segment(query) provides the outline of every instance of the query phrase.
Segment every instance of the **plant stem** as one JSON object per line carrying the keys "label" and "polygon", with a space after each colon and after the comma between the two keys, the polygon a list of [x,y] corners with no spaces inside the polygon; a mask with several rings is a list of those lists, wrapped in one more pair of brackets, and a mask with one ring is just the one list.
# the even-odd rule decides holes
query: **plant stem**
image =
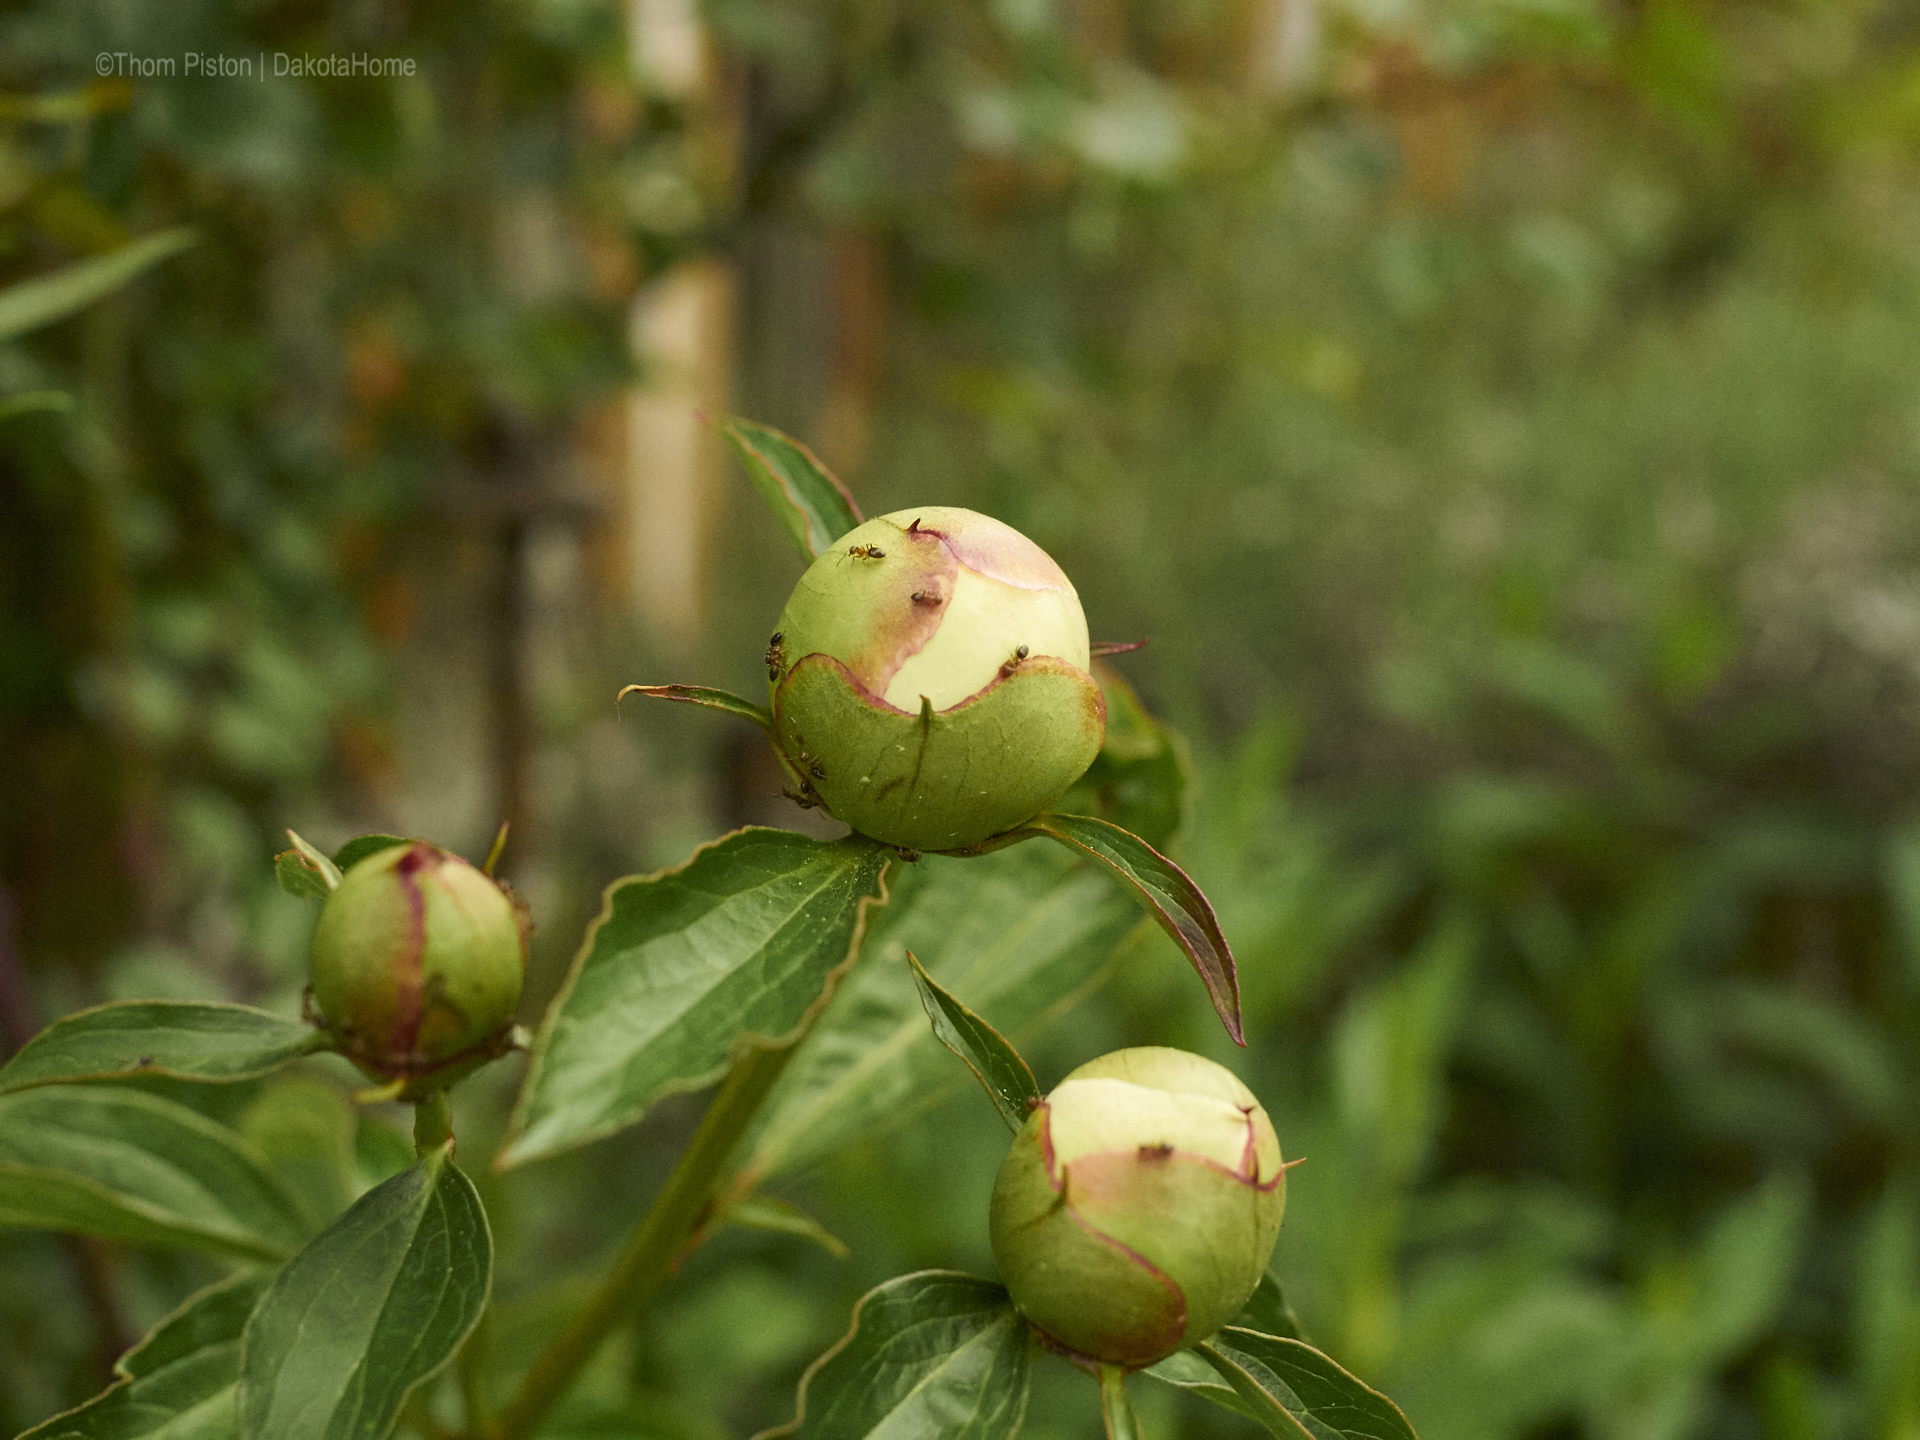
{"label": "plant stem", "polygon": [[444,1144],[453,1137],[449,1099],[443,1089],[416,1103],[414,1134],[417,1155],[423,1157]]}
{"label": "plant stem", "polygon": [[700,1220],[716,1189],[726,1162],[797,1047],[789,1046],[777,1050],[755,1049],[732,1068],[659,1195],[609,1269],[600,1287],[568,1328],[538,1357],[516,1394],[485,1433],[489,1440],[526,1440],[613,1329],[631,1315],[638,1302],[658,1285]]}
{"label": "plant stem", "polygon": [[1099,1371],[1101,1405],[1107,1440],[1142,1440],[1141,1430],[1124,1387],[1125,1372],[1118,1366],[1102,1364]]}

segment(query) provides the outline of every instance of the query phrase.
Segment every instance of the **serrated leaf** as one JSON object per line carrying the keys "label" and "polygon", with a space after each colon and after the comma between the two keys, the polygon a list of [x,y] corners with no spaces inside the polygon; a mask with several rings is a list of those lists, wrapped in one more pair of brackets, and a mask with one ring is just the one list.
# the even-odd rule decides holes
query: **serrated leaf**
{"label": "serrated leaf", "polygon": [[275,878],[281,890],[295,898],[325,900],[332,892],[323,875],[299,851],[290,849],[275,855]]}
{"label": "serrated leaf", "polygon": [[504,1168],[569,1148],[635,1123],[662,1096],[710,1085],[749,1049],[793,1044],[856,956],[870,906],[884,902],[891,851],[859,836],[831,843],[755,826],[703,847],[681,868],[615,882],[534,1042],[531,1064],[498,1165]]}
{"label": "serrated leaf", "polygon": [[1153,918],[1186,953],[1201,978],[1228,1034],[1239,1044],[1245,1045],[1233,957],[1208,900],[1180,867],[1137,836],[1119,826],[1092,817],[1043,813],[1020,830],[1041,834],[1074,848],[1101,864],[1130,890]]}
{"label": "serrated leaf", "polygon": [[906,956],[936,1038],[972,1071],[1011,1130],[1018,1132],[1041,1094],[1030,1067],[999,1032],[932,980],[910,949]]}
{"label": "serrated leaf", "polygon": [[0,1224],[79,1232],[141,1245],[216,1250],[254,1258],[280,1259],[298,1248],[306,1233],[298,1202],[261,1156],[228,1129],[177,1103],[125,1087],[77,1086],[37,1087],[0,1098]]}
{"label": "serrated leaf", "polygon": [[1413,1429],[1394,1402],[1351,1375],[1319,1351],[1298,1341],[1229,1326],[1195,1349],[1232,1388],[1244,1409],[1275,1435],[1291,1440],[1418,1440]]}
{"label": "serrated leaf", "polygon": [[719,710],[751,721],[772,736],[773,720],[767,709],[741,697],[714,688],[682,685],[645,686],[636,684],[623,687],[616,699],[632,694],[698,705]]}
{"label": "serrated leaf", "polygon": [[362,1197],[280,1271],[245,1325],[239,1385],[240,1433],[244,1440],[383,1440],[411,1391],[448,1361],[478,1322],[490,1291],[492,1248],[486,1216],[471,1181],[452,1163],[450,1142]]}
{"label": "serrated leaf", "polygon": [[197,242],[193,230],[177,227],[137,239],[110,252],[45,275],[33,277],[0,290],[0,343],[81,311],[129,282],[143,271]]}
{"label": "serrated leaf", "polygon": [[1027,845],[979,859],[956,861],[929,856],[899,872],[889,904],[876,915],[859,963],[812,1031],[770,1101],[745,1169],[763,1178],[808,1163],[858,1138],[901,1124],[967,1086],[967,1080],[931,1032],[904,954],[910,945],[933,976],[989,1020],[998,1019],[1015,1038],[1036,1031],[1078,1002],[1099,980],[1123,939],[1141,927],[1136,909],[1105,877],[1073,864],[1061,850]]}
{"label": "serrated leaf", "polygon": [[29,1041],[0,1071],[0,1094],[49,1084],[160,1076],[223,1083],[257,1077],[326,1047],[326,1036],[311,1025],[247,1006],[192,1002],[136,1001],[103,1006],[66,1016]]}
{"label": "serrated leaf", "polygon": [[796,1419],[755,1439],[789,1436],[809,1440],[1013,1440],[1025,1415],[1034,1340],[1000,1285],[955,1272],[927,1271],[897,1278],[866,1294],[856,1306],[850,1333],[809,1368],[800,1383]]}
{"label": "serrated leaf", "polygon": [[848,491],[808,448],[774,428],[731,416],[717,426],[742,459],[749,477],[808,561],[825,552],[837,539],[860,524],[863,517]]}
{"label": "serrated leaf", "polygon": [[231,1440],[239,1434],[235,1396],[242,1331],[251,1312],[272,1278],[272,1271],[254,1271],[233,1277],[194,1295],[115,1364],[116,1382],[101,1394],[21,1435],[18,1440]]}
{"label": "serrated leaf", "polygon": [[815,1218],[785,1200],[763,1195],[749,1195],[728,1206],[720,1216],[724,1223],[769,1233],[784,1234],[810,1240],[837,1258],[844,1259],[850,1254],[847,1246],[829,1231]]}
{"label": "serrated leaf", "polygon": [[333,863],[342,875],[360,861],[383,850],[414,843],[407,838],[381,833],[370,833],[348,840],[332,856]]}

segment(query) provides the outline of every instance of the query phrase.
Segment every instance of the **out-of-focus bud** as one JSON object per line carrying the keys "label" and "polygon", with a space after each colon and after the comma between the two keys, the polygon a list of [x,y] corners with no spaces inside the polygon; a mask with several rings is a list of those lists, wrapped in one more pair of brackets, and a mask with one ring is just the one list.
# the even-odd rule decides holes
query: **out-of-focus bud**
{"label": "out-of-focus bud", "polygon": [[1116,1051],[1073,1071],[1030,1115],[1000,1169],[992,1197],[990,1221],[992,1249],[1015,1305],[1037,1329],[1065,1350],[1094,1360],[1136,1369],[1153,1363],[1185,1344],[1204,1339],[1232,1319],[1255,1290],[1274,1250],[1286,1199],[1279,1141],[1262,1106],[1231,1072],[1204,1058],[1169,1048],[1143,1047]]}
{"label": "out-of-focus bud", "polygon": [[339,1050],[377,1080],[406,1079],[405,1099],[442,1088],[507,1048],[525,971],[526,935],[520,911],[499,884],[455,854],[416,841],[379,850],[349,869],[321,912],[312,941],[312,999]]}
{"label": "out-of-focus bud", "polygon": [[1072,584],[1045,551],[1002,522],[964,509],[928,506],[882,516],[858,526],[812,564],[789,599],[766,655],[777,742],[805,800],[819,804],[863,834],[909,849],[932,850],[967,846],[1022,823],[1061,796],[1095,759],[1104,736],[1105,702],[1088,671],[1090,647],[1085,619]]}

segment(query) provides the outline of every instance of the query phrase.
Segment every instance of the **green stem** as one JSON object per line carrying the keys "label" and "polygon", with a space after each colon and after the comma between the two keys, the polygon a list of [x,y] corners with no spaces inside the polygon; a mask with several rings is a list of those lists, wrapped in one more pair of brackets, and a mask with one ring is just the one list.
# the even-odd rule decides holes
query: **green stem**
{"label": "green stem", "polygon": [[424,1156],[437,1149],[452,1139],[452,1125],[449,1101],[446,1091],[438,1091],[416,1103],[414,1133],[417,1156]]}
{"label": "green stem", "polygon": [[1099,1372],[1101,1405],[1107,1440],[1142,1440],[1142,1433],[1124,1386],[1125,1371],[1115,1365],[1101,1364]]}
{"label": "green stem", "polygon": [[485,1433],[489,1440],[526,1440],[612,1331],[632,1314],[639,1301],[660,1283],[703,1215],[719,1184],[724,1166],[797,1047],[789,1047],[754,1050],[732,1068],[659,1195],[609,1269],[603,1282],[573,1322],[536,1360],[517,1393]]}

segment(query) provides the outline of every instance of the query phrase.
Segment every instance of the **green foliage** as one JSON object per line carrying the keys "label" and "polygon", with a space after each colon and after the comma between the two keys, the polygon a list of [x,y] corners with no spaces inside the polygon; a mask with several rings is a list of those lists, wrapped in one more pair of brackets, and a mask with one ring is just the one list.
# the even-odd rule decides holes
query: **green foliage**
{"label": "green foliage", "polygon": [[151,235],[58,272],[17,283],[0,292],[0,343],[77,313],[125,285],[143,271],[195,243],[192,230],[180,228]]}
{"label": "green foliage", "polygon": [[1031,1108],[1043,1097],[1030,1068],[1002,1035],[930,978],[910,949],[906,956],[935,1037],[969,1067],[1012,1132],[1018,1132]]}
{"label": "green foliage", "polygon": [[266,1162],[230,1130],[173,1101],[124,1087],[48,1086],[0,1097],[0,1223],[81,1233],[143,1245],[216,1250],[253,1259],[279,1260],[298,1248],[307,1227],[296,1200]]}
{"label": "green foliage", "polygon": [[167,1440],[171,1437],[190,1437],[194,1440],[227,1440],[238,1435],[234,1394],[240,1371],[242,1334],[250,1314],[272,1278],[271,1270],[240,1274],[194,1295],[114,1364],[115,1384],[83,1405],[24,1433],[19,1440]]}
{"label": "green foliage", "polygon": [[791,1424],[763,1433],[762,1440],[784,1435],[853,1440],[884,1434],[914,1440],[983,1440],[1017,1433],[1027,1404],[1028,1368],[1038,1346],[998,1285],[953,1272],[922,1272],[890,1281],[862,1298],[847,1336],[811,1366],[801,1384],[798,1415]]}
{"label": "green foliage", "polygon": [[1327,1433],[1345,1440],[1414,1440],[1414,1432],[1396,1405],[1300,1341],[1230,1327],[1196,1349],[1224,1380],[1249,1414],[1282,1440]]}
{"label": "green foliage", "polygon": [[533,1061],[501,1163],[522,1164],[609,1133],[639,1120],[662,1096],[709,1085],[748,1050],[793,1045],[858,955],[870,902],[884,897],[888,851],[858,837],[830,845],[783,831],[750,828],[713,843],[676,870],[616,882],[534,1044]]}
{"label": "green foliage", "polygon": [[735,417],[719,422],[719,429],[741,459],[750,480],[787,531],[805,559],[813,560],[862,522],[861,513],[843,484],[802,444],[773,428]]}
{"label": "green foliage", "polygon": [[0,1094],[49,1084],[160,1076],[209,1081],[230,1081],[256,1078],[324,1047],[326,1038],[311,1026],[251,1007],[158,1001],[104,1006],[66,1016],[32,1039],[0,1069]]}
{"label": "green foliage", "polygon": [[422,1156],[416,1164],[367,1194],[278,1272],[246,1322],[237,1399],[242,1440],[307,1440],[311,1437],[376,1440],[389,1434],[408,1395],[452,1356],[480,1320],[491,1284],[492,1244],[484,1210],[472,1184],[452,1162],[450,1143]]}

